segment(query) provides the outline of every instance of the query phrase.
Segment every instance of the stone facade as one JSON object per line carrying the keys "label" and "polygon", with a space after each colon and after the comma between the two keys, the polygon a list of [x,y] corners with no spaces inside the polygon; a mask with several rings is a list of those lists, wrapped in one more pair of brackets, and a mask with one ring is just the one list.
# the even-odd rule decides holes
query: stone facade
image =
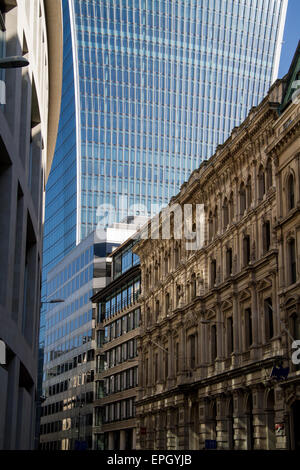
{"label": "stone facade", "polygon": [[[230,138],[218,148],[214,156],[194,172],[169,205],[193,204],[191,225],[194,231],[197,225],[196,204],[204,204],[204,242],[201,248],[193,251],[187,249],[187,240],[176,238],[175,213],[171,221],[171,239],[162,239],[163,212],[159,218],[156,238],[141,239],[135,249],[141,260],[142,286],[141,307],[142,321],[139,345],[139,392],[136,404],[137,423],[137,449],[201,449],[216,445],[218,449],[284,449],[299,447],[299,426],[295,417],[299,414],[300,386],[299,367],[291,362],[293,339],[300,339],[300,110],[300,105],[289,101],[285,109],[280,108],[294,79],[299,52],[299,47],[289,73],[284,80],[276,82],[260,105],[253,109],[240,127],[234,129]],[[284,366],[290,369],[286,380],[277,380],[274,373]]]}

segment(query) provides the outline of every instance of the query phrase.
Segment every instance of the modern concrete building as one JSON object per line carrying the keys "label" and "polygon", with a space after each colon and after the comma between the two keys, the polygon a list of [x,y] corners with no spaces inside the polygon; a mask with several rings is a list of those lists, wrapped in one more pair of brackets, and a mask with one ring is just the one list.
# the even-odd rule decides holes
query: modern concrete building
{"label": "modern concrete building", "polygon": [[135,400],[137,395],[138,376],[137,339],[139,334],[140,316],[139,298],[140,294],[140,275],[139,258],[131,251],[137,239],[130,238],[112,253],[112,282],[92,298],[97,305],[96,328],[96,368],[95,375],[96,393],[94,401],[94,449],[123,450],[136,449],[136,442]]}
{"label": "modern concrete building", "polygon": [[0,58],[18,56],[19,66],[26,58],[30,65],[23,68],[12,68],[1,71],[0,140],[0,234],[0,338],[6,345],[6,362],[0,366],[0,449],[32,449],[34,445],[35,407],[39,398],[36,393],[42,256],[42,241],[44,210],[44,192],[52,161],[56,139],[60,109],[62,74],[62,24],[61,5],[59,0],[1,0],[0,5]]}
{"label": "modern concrete building", "polygon": [[171,203],[181,208],[187,203],[193,206],[190,223],[197,229],[196,204],[204,204],[204,244],[195,250],[189,250],[187,237],[177,235],[182,223],[181,213],[171,219],[172,237],[162,240],[163,213],[156,233],[159,239],[142,239],[133,249],[140,257],[142,280],[141,308],[142,320],[139,347],[139,394],[136,402],[137,426],[137,449],[300,449],[299,413],[300,409],[300,386],[299,355],[293,341],[300,339],[300,104],[299,96],[300,50],[299,45],[290,70],[285,79],[276,81],[263,101],[251,111],[246,119],[217,150],[214,156],[195,170]]}
{"label": "modern concrete building", "polygon": [[[93,449],[92,427],[93,421],[93,403],[95,396],[98,392],[97,382],[94,382],[97,363],[95,356],[96,341],[95,334],[96,306],[92,298],[97,292],[102,291],[111,280],[111,252],[136,232],[137,225],[133,223],[118,223],[100,233],[94,232],[79,244],[59,263],[48,274],[47,279],[46,330],[44,354],[43,393],[45,400],[42,405],[40,436],[40,448],[44,450],[56,450]],[[51,300],[59,300],[63,301],[51,304]]]}

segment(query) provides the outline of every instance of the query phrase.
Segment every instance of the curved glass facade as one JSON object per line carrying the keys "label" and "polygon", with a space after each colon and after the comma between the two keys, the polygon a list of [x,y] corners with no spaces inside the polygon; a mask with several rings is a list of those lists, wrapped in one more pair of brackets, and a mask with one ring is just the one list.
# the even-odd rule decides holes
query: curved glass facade
{"label": "curved glass facade", "polygon": [[115,217],[117,221],[129,213],[133,204],[141,204],[150,215],[151,203],[166,204],[201,161],[210,157],[219,143],[223,143],[230,133],[231,129],[242,121],[251,107],[261,101],[272,81],[276,78],[287,2],[283,0],[142,0],[96,1],[63,0],[65,33],[65,68],[61,123],[57,149],[47,188],[45,235],[45,265],[67,251],[94,230],[99,220],[98,205],[111,204],[116,210]]}

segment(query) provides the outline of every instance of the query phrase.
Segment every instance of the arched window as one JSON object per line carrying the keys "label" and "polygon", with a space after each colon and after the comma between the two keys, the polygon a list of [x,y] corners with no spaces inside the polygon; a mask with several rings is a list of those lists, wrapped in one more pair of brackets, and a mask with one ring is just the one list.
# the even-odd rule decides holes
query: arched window
{"label": "arched window", "polygon": [[294,208],[295,206],[294,187],[294,179],[293,174],[290,174],[288,178],[287,185],[287,194],[288,210],[290,210]]}
{"label": "arched window", "polygon": [[290,284],[294,284],[296,281],[296,254],[295,243],[295,239],[291,239],[288,243],[288,247],[289,265],[289,282]]}
{"label": "arched window", "polygon": [[247,181],[246,189],[247,197],[247,208],[249,209],[251,205],[252,201],[252,186],[251,177],[249,174]]}
{"label": "arched window", "polygon": [[269,158],[267,162],[266,169],[266,184],[267,190],[272,187],[272,164],[270,158]]}
{"label": "arched window", "polygon": [[260,166],[260,168],[258,174],[258,198],[261,200],[263,197],[265,193],[265,176],[263,166]]}
{"label": "arched window", "polygon": [[223,228],[226,229],[229,223],[229,213],[228,202],[227,198],[224,199],[223,208]]}
{"label": "arched window", "polygon": [[241,183],[240,190],[240,215],[243,215],[246,209],[246,192],[244,183]]}

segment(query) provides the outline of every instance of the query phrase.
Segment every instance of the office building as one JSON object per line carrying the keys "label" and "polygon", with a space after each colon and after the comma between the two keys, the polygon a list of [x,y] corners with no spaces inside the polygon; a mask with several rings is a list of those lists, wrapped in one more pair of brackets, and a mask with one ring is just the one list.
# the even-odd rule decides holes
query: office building
{"label": "office building", "polygon": [[205,228],[204,243],[200,249],[188,250],[186,238],[156,239],[141,240],[133,249],[140,256],[142,283],[141,319],[139,353],[139,394],[136,401],[137,427],[137,447],[143,449],[201,449],[208,448],[246,450],[253,449],[300,449],[299,409],[300,380],[298,348],[292,343],[300,338],[299,284],[300,280],[299,250],[300,204],[300,106],[299,102],[300,50],[299,45],[287,77],[276,81],[258,107],[252,109],[245,120],[217,150],[214,156],[192,173],[189,180],[171,202],[181,207],[185,204],[205,204]]}
{"label": "office building", "polygon": [[91,299],[98,291],[102,291],[111,280],[111,252],[137,230],[134,223],[124,224],[119,223],[107,229],[101,236],[95,231],[79,244],[59,263],[47,275],[46,333],[44,350],[43,397],[41,416],[40,439],[40,448],[44,450],[59,450],[92,449],[93,445],[92,433],[93,415],[93,402],[98,390],[94,380],[97,363],[95,356],[96,341],[95,336],[96,304]]}
{"label": "office building", "polygon": [[[0,140],[1,151],[0,190],[0,230],[1,234],[0,253],[1,276],[0,285],[0,338],[6,345],[6,357],[1,359],[0,372],[0,449],[34,449],[35,408],[38,398],[37,389],[37,373],[42,255],[42,241],[44,210],[44,188],[50,171],[55,145],[60,109],[62,69],[62,19],[60,2],[56,0],[5,0],[0,2],[0,59],[6,58],[7,70],[1,68]],[[8,68],[27,64],[24,68]],[[18,57],[17,62],[12,57]]]}
{"label": "office building", "polygon": [[96,328],[96,359],[94,413],[94,449],[123,450],[136,449],[136,444],[135,400],[137,395],[138,376],[137,339],[139,334],[140,316],[140,310],[139,301],[141,276],[138,256],[133,253],[132,249],[136,241],[135,237],[129,239],[112,253],[112,281],[92,298],[97,305]]}

